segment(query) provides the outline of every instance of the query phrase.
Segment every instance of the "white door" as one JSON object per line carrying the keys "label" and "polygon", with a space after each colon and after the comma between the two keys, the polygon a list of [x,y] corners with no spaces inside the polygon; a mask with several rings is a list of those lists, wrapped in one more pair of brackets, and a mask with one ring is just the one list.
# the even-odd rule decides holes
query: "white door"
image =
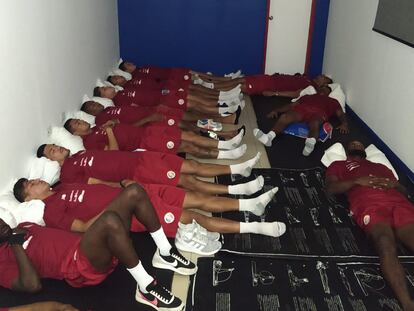
{"label": "white door", "polygon": [[308,39],[312,0],[270,0],[270,4],[269,21],[267,43],[265,73],[272,74],[276,72],[292,74],[304,72]]}

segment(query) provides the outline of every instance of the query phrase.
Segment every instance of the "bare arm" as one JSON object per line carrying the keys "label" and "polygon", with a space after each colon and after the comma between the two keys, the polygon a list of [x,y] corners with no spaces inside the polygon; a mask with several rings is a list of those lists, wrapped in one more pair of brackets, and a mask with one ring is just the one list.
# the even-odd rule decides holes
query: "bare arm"
{"label": "bare arm", "polygon": [[102,184],[113,187],[121,187],[120,183],[116,182],[112,182],[101,180],[96,178],[90,177],[87,182],[87,184]]}
{"label": "bare arm", "polygon": [[86,222],[81,221],[83,220],[75,219],[73,222],[71,226],[71,231],[76,232],[82,233],[87,231],[92,224],[105,212],[103,211],[97,215]]}
{"label": "bare arm", "polygon": [[299,97],[300,95],[301,90],[296,90],[298,91],[265,91],[261,94],[268,97],[273,96],[277,96],[293,98]]}
{"label": "bare arm", "polygon": [[141,119],[133,124],[134,126],[139,127],[144,125],[148,123],[160,121],[162,120],[162,115],[158,113],[154,113],[149,116],[145,117],[146,118]]}
{"label": "bare arm", "polygon": [[337,109],[336,114],[341,123],[341,124],[336,128],[340,130],[340,133],[345,134],[349,133],[349,129],[347,120],[346,116],[343,111],[342,109]]}
{"label": "bare arm", "polygon": [[15,256],[18,266],[19,270],[19,274],[17,278],[13,281],[12,286],[12,290],[24,292],[28,292],[33,293],[40,291],[42,287],[41,284],[40,278],[38,274],[31,261],[26,254],[21,244],[17,244],[15,245],[11,245],[12,250]]}
{"label": "bare arm", "polygon": [[108,140],[108,144],[109,145],[105,146],[105,150],[119,150],[119,146],[115,136],[111,127],[106,127],[105,130],[107,134]]}

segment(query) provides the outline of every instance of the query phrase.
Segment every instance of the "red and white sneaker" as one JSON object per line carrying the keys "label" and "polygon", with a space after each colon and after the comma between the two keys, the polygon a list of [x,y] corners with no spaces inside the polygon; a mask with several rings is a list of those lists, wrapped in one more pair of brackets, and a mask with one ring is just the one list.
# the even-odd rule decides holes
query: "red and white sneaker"
{"label": "red and white sneaker", "polygon": [[137,285],[136,295],[135,297],[137,302],[147,305],[151,307],[155,310],[164,311],[180,311],[184,310],[185,305],[180,299],[176,297],[168,290],[154,280],[152,283],[147,286],[146,290],[149,293],[143,293]]}
{"label": "red and white sneaker", "polygon": [[216,131],[221,131],[223,128],[222,124],[211,119],[202,119],[197,121],[197,126],[204,129]]}

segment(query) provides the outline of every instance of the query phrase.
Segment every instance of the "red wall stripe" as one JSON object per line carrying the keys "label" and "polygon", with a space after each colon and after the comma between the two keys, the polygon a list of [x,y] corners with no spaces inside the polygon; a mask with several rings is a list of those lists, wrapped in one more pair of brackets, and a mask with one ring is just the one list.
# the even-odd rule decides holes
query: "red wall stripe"
{"label": "red wall stripe", "polygon": [[305,74],[308,74],[310,65],[311,57],[312,46],[313,40],[314,26],[316,14],[317,0],[313,0],[312,3],[310,18],[309,29],[308,39],[306,55],[306,59],[304,71]]}

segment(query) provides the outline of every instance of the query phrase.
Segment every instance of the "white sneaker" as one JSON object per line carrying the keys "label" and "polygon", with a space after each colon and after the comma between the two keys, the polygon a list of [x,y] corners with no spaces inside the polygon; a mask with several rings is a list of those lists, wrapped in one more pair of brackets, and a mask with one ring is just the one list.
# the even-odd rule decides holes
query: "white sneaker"
{"label": "white sneaker", "polygon": [[209,240],[214,241],[218,241],[220,238],[220,234],[216,232],[211,232],[206,229],[199,224],[193,219],[192,223],[190,224],[184,224],[180,222],[179,221],[178,225],[182,232],[184,231],[185,233],[192,232],[196,231],[202,235],[206,236]]}
{"label": "white sneaker", "polygon": [[175,240],[175,246],[182,251],[192,252],[200,255],[207,256],[212,255],[216,253],[220,250],[222,245],[219,241],[211,241],[205,236],[195,231],[193,232],[185,232],[180,229],[178,229]]}

